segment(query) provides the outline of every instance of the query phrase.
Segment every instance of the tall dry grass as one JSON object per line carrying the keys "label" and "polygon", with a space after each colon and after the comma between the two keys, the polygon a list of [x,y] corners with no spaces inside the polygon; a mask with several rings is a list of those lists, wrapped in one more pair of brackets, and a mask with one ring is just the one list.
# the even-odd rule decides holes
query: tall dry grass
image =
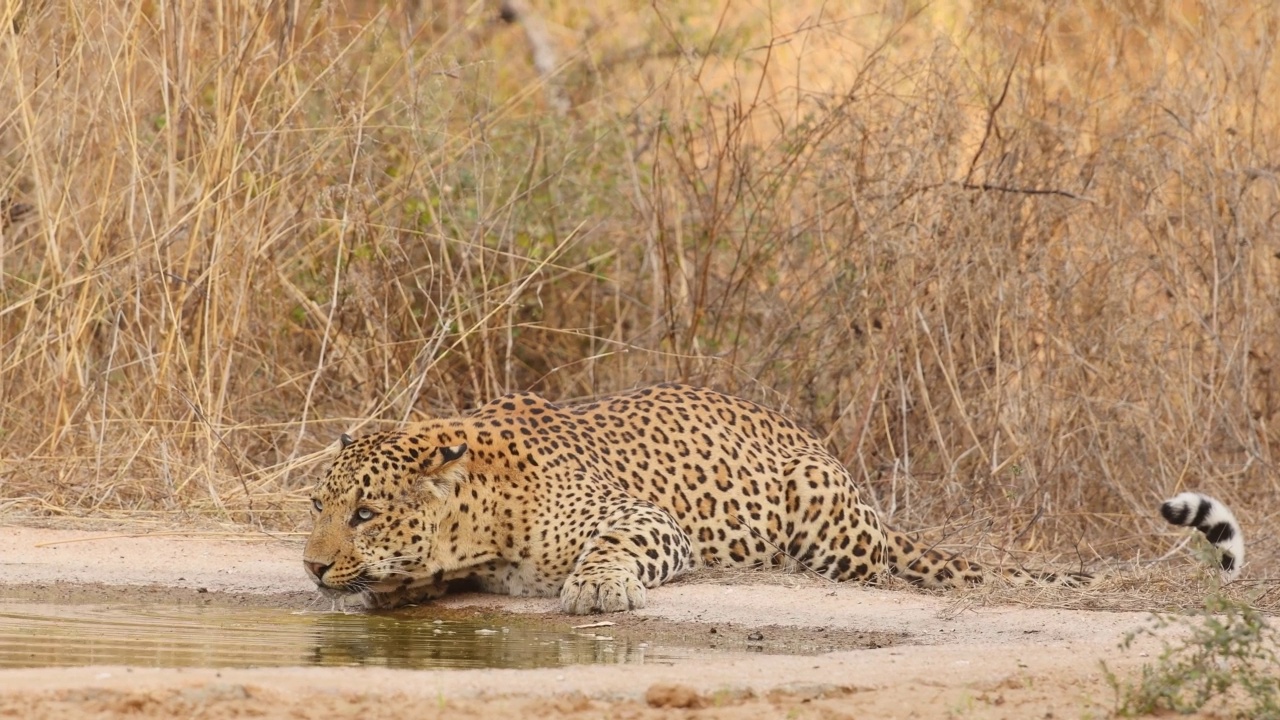
{"label": "tall dry grass", "polygon": [[1275,554],[1280,272],[1276,42],[1280,11],[1271,1],[1138,2],[794,3],[768,14],[753,3],[683,1],[537,4],[565,59],[551,80],[574,107],[556,115],[514,29],[503,27],[484,3],[436,7],[236,0],[10,0],[0,10],[0,127],[0,190],[33,210],[0,229],[0,501],[4,514],[154,513],[295,528],[305,516],[305,493],[337,434],[460,411],[507,390],[531,389],[564,401],[668,379],[712,385],[782,409],[818,430],[898,525],[998,552],[1055,554],[1069,562],[1148,556],[1169,546],[1152,509],[1162,496],[1186,488],[1206,489],[1233,503],[1253,535],[1252,558],[1262,573]]}

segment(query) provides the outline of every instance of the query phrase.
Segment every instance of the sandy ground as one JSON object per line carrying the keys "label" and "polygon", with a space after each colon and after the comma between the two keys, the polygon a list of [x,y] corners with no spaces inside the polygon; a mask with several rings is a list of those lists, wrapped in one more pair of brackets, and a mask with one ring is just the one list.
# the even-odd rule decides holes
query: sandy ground
{"label": "sandy ground", "polygon": [[[730,585],[698,578],[650,591],[649,605],[628,622],[665,623],[689,633],[716,626],[731,634],[767,627],[770,635],[845,633],[847,637],[888,638],[883,642],[845,642],[845,649],[814,656],[726,653],[665,666],[582,666],[537,670],[396,670],[372,668],[304,668],[219,670],[106,667],[0,670],[0,717],[389,718],[393,717],[744,718],[1057,718],[1110,716],[1114,696],[1101,671],[1100,660],[1122,673],[1133,672],[1160,649],[1150,639],[1123,650],[1117,645],[1127,631],[1145,624],[1147,614],[987,606],[973,600],[848,585],[836,586],[794,577],[758,582],[736,578]],[[55,600],[95,593],[129,592],[157,601],[198,592],[222,602],[313,607],[316,598],[300,567],[300,538],[232,535],[2,527],[0,531],[0,597]],[[439,604],[453,612],[476,606],[543,616],[552,624],[577,621],[556,614],[555,601],[470,594],[450,598]]]}

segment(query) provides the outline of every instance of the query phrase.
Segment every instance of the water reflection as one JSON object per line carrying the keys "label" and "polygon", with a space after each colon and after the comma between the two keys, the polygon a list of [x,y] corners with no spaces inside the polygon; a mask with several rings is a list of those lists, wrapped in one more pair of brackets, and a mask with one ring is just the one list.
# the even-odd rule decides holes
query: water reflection
{"label": "water reflection", "polygon": [[597,635],[602,630],[562,631],[520,626],[517,622],[445,621],[401,615],[294,611],[277,609],[115,604],[109,605],[27,604],[0,600],[0,668],[113,664],[160,667],[377,666],[396,668],[532,668],[595,663],[670,663],[689,656],[681,648],[652,648],[642,641]]}

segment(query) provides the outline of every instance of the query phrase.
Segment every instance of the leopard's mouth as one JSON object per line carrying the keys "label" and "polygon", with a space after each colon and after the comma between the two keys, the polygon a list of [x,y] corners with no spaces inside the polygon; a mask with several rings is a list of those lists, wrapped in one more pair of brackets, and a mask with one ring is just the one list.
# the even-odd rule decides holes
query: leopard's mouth
{"label": "leopard's mouth", "polygon": [[403,585],[402,581],[392,578],[377,578],[365,570],[363,570],[350,579],[340,583],[332,583],[322,579],[315,579],[318,590],[327,597],[333,598],[364,593],[372,593],[387,592],[397,589]]}
{"label": "leopard's mouth", "polygon": [[316,583],[318,593],[328,599],[337,599],[351,596],[357,592],[349,589],[330,586],[321,582]]}

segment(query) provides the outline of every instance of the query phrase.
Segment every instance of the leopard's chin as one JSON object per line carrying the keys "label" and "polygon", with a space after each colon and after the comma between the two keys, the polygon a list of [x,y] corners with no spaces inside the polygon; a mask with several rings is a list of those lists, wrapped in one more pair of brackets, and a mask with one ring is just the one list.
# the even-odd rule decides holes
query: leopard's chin
{"label": "leopard's chin", "polygon": [[449,585],[445,583],[430,583],[422,585],[401,585],[389,591],[367,591],[362,594],[362,598],[367,608],[377,610],[386,610],[427,603],[445,595],[449,589]]}

